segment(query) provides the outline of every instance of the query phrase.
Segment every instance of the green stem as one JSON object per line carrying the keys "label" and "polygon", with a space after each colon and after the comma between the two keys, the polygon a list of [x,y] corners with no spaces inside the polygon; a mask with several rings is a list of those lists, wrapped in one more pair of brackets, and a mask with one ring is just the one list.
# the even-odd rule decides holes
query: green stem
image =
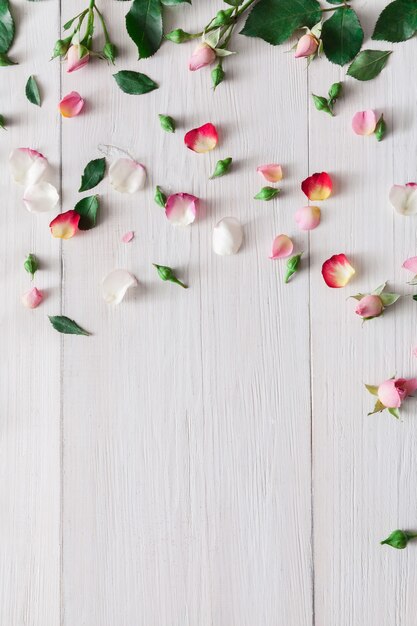
{"label": "green stem", "polygon": [[347,9],[351,6],[345,3],[343,5],[339,5],[334,7],[323,9],[321,9],[321,13],[335,11],[338,9],[342,8],[343,9]]}
{"label": "green stem", "polygon": [[172,282],[179,285],[183,288],[186,289],[188,289],[188,286],[183,283],[178,279],[173,277],[174,278],[168,279]]}
{"label": "green stem", "polygon": [[[240,17],[256,0],[247,0],[247,2],[242,5],[239,10],[237,10],[234,16],[230,18],[230,21],[227,27],[231,26],[232,24],[235,25],[237,21]],[[197,38],[201,36],[206,32],[210,32],[220,27],[218,26],[207,26],[204,30],[198,33],[192,34],[192,38]],[[213,20],[208,23],[210,24]]]}
{"label": "green stem", "polygon": [[104,17],[95,4],[95,9],[99,18],[101,22],[105,38],[106,43],[110,43],[110,39],[109,35],[105,21]]}

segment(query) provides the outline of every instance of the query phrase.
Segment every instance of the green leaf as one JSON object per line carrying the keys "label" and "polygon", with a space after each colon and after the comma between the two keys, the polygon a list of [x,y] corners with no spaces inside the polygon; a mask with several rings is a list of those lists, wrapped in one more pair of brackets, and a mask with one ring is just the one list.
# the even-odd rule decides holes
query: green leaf
{"label": "green leaf", "polygon": [[51,323],[54,329],[61,333],[66,334],[71,334],[88,336],[92,334],[83,329],[73,320],[65,316],[48,316]]}
{"label": "green leaf", "polygon": [[392,415],[397,419],[400,419],[400,413],[398,408],[388,408],[388,412]]}
{"label": "green leaf", "polygon": [[260,200],[269,201],[274,198],[280,193],[280,189],[268,186],[264,186],[254,197],[254,199]]}
{"label": "green leaf", "polygon": [[13,41],[15,32],[14,22],[11,14],[9,8],[9,4],[8,0],[0,0],[0,54],[5,54],[9,49]]}
{"label": "green leaf", "polygon": [[125,70],[122,70],[113,75],[118,85],[123,92],[132,95],[141,95],[152,91],[158,88],[158,85],[146,75],[138,72]]}
{"label": "green leaf", "polygon": [[348,69],[347,74],[359,80],[364,81],[370,80],[376,77],[382,70],[385,66],[392,51],[364,50],[358,54]]}
{"label": "green leaf", "polygon": [[89,196],[82,199],[75,205],[74,210],[81,216],[78,226],[80,230],[88,230],[94,227],[96,224],[99,207],[99,200],[97,195]]}
{"label": "green leaf", "polygon": [[162,4],[166,6],[176,6],[180,4],[186,3],[191,4],[191,0],[161,0]]}
{"label": "green leaf", "polygon": [[413,0],[395,0],[386,7],[380,15],[376,24],[372,39],[393,42],[400,42],[410,39],[415,33],[417,29],[417,3]]}
{"label": "green leaf", "polygon": [[6,130],[5,124],[5,120],[4,116],[0,114],[0,129]]}
{"label": "green leaf", "polygon": [[341,5],[343,2],[343,0],[326,0],[327,3],[335,5]]}
{"label": "green leaf", "polygon": [[366,389],[373,395],[376,396],[378,395],[378,386],[371,385],[365,384]]}
{"label": "green leaf", "polygon": [[154,200],[161,208],[165,208],[167,200],[167,197],[162,190],[160,186],[156,186],[154,198]]}
{"label": "green leaf", "polygon": [[87,164],[82,175],[81,185],[78,191],[83,192],[93,188],[99,184],[103,180],[105,172],[106,163],[105,158],[100,158],[91,161]]}
{"label": "green leaf", "polygon": [[38,85],[33,75],[29,77],[29,78],[26,84],[25,91],[27,99],[32,103],[38,106],[42,105],[41,104],[41,99]]}
{"label": "green leaf", "polygon": [[151,57],[159,48],[161,44],[163,31],[162,18],[161,0],[133,0],[132,6],[126,16],[126,28],[129,35],[136,45],[138,50],[139,59]]}
{"label": "green leaf", "polygon": [[400,294],[390,293],[383,293],[379,295],[379,296],[385,308],[386,307],[390,306],[393,304],[401,297]]}
{"label": "green leaf", "polygon": [[293,34],[295,30],[303,26],[312,27],[320,21],[322,16],[318,0],[260,0],[252,10],[247,19],[241,34],[252,37],[259,37],[269,43],[275,45],[280,44],[287,40]]}
{"label": "green leaf", "polygon": [[225,3],[231,6],[232,6],[236,7],[241,5],[243,1],[244,0],[224,0]]}
{"label": "green leaf", "polygon": [[329,61],[342,66],[351,61],[359,52],[363,42],[364,34],[360,23],[355,11],[349,8],[339,8],[334,13],[331,18],[324,22],[321,35],[325,54]]}
{"label": "green leaf", "polygon": [[378,399],[376,403],[372,412],[368,413],[368,416],[381,412],[386,409],[385,405],[383,405],[381,401]]}

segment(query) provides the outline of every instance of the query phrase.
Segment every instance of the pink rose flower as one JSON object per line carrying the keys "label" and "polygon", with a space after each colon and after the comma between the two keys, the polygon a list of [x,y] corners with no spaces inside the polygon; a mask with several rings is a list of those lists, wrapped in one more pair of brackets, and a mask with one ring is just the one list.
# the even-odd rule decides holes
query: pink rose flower
{"label": "pink rose flower", "polygon": [[400,378],[398,379],[390,379],[381,384],[378,388],[377,394],[380,401],[386,408],[399,408],[405,398],[413,393],[417,388],[417,378],[408,379]]}
{"label": "pink rose flower", "polygon": [[368,319],[380,316],[384,309],[384,307],[380,297],[376,295],[367,295],[361,299],[356,306],[355,313],[364,319]]}
{"label": "pink rose flower", "polygon": [[317,52],[319,45],[319,41],[311,34],[307,33],[300,38],[297,45],[295,53],[295,58],[302,58],[309,57],[313,55]]}
{"label": "pink rose flower", "polygon": [[215,61],[216,57],[216,53],[211,46],[206,43],[200,43],[195,49],[189,61],[189,71],[195,71],[211,64]]}

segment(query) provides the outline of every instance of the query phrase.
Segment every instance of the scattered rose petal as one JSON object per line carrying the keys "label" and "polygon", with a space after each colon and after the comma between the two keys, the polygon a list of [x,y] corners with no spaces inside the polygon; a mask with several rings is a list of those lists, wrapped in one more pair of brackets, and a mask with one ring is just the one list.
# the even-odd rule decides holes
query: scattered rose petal
{"label": "scattered rose petal", "polygon": [[364,111],[360,111],[355,114],[352,120],[352,126],[353,130],[357,135],[366,136],[372,135],[375,131],[377,123],[377,118],[375,112],[372,110],[368,110]]}
{"label": "scattered rose petal", "polygon": [[333,186],[330,176],[325,172],[320,173],[316,173],[304,180],[301,185],[301,188],[310,201],[319,201],[326,200],[331,195]]}
{"label": "scattered rose petal", "polygon": [[268,164],[262,165],[257,167],[257,172],[261,174],[266,181],[274,183],[281,181],[283,177],[283,174],[281,165],[275,164]]}
{"label": "scattered rose petal", "polygon": [[177,193],[169,196],[166,202],[165,211],[167,219],[174,225],[186,226],[194,222],[196,215],[198,198],[192,195],[185,193]]}
{"label": "scattered rose petal", "polygon": [[403,263],[402,267],[410,271],[415,275],[417,275],[417,256],[413,257],[410,257]]}
{"label": "scattered rose petal", "polygon": [[216,147],[218,140],[218,136],[216,128],[212,123],[207,123],[200,127],[187,132],[184,138],[185,145],[191,150],[197,153],[205,153],[212,150]]}
{"label": "scattered rose petal", "polygon": [[135,276],[126,270],[118,269],[109,273],[104,279],[102,283],[102,293],[105,301],[110,304],[119,304],[123,299],[127,291],[130,287],[137,286],[138,282]]}
{"label": "scattered rose petal", "polygon": [[83,46],[79,44],[72,44],[68,50],[67,55],[67,74],[80,69],[88,63],[90,59],[90,55],[87,49]]}
{"label": "scattered rose petal", "polygon": [[405,185],[392,185],[389,195],[389,199],[392,205],[398,213],[405,215],[413,215],[417,213],[417,183],[408,183]]}
{"label": "scattered rose petal", "polygon": [[61,100],[59,104],[59,109],[62,116],[67,118],[71,118],[76,116],[80,113],[83,108],[85,102],[78,92],[72,91]]}
{"label": "scattered rose petal", "polygon": [[143,188],[146,180],[146,171],[143,165],[131,159],[123,158],[119,158],[118,160],[112,163],[109,169],[109,175],[110,183],[117,192],[132,194]]}
{"label": "scattered rose petal", "polygon": [[55,187],[52,184],[42,181],[28,186],[24,192],[23,201],[28,211],[35,213],[47,212],[55,208],[59,200],[59,195]]}
{"label": "scattered rose petal", "polygon": [[340,288],[346,286],[355,273],[354,269],[350,264],[347,258],[344,254],[334,255],[323,263],[322,269],[322,273],[324,280],[329,287],[334,288]]}
{"label": "scattered rose petal", "polygon": [[295,214],[295,220],[301,230],[312,230],[316,228],[319,224],[321,219],[321,212],[319,207],[315,206],[306,206],[297,210]]}
{"label": "scattered rose petal", "polygon": [[292,254],[294,246],[292,241],[286,234],[281,234],[276,237],[273,242],[272,249],[272,253],[269,259],[277,259],[289,257]]}
{"label": "scattered rose petal", "polygon": [[39,182],[44,176],[48,168],[48,161],[42,154],[29,148],[17,148],[12,151],[9,157],[9,162],[12,176],[15,182],[20,183],[26,186]]}
{"label": "scattered rose petal", "polygon": [[121,241],[124,243],[129,243],[134,237],[134,233],[133,231],[129,231],[123,235]]}
{"label": "scattered rose petal", "polygon": [[317,52],[319,46],[319,42],[311,33],[307,33],[299,39],[297,44],[295,54],[295,58],[302,58],[309,57],[313,55]]}
{"label": "scattered rose petal", "polygon": [[77,212],[73,210],[68,211],[58,215],[54,220],[52,220],[49,226],[52,234],[54,238],[68,239],[73,237],[78,229],[78,225],[80,220],[80,216]]}
{"label": "scattered rose petal", "polygon": [[241,223],[235,217],[227,217],[220,220],[213,229],[213,249],[216,254],[221,255],[232,255],[237,253],[241,246],[243,241],[243,231]]}
{"label": "scattered rose petal", "polygon": [[189,71],[195,71],[211,64],[216,60],[216,53],[213,48],[209,45],[206,42],[201,43],[195,48],[189,61]]}
{"label": "scattered rose petal", "polygon": [[397,379],[391,379],[386,381],[379,386],[377,394],[380,401],[386,408],[400,408],[403,400],[417,389],[417,379],[408,379],[401,378]]}
{"label": "scattered rose petal", "polygon": [[24,306],[28,308],[33,309],[39,306],[43,299],[43,293],[34,287],[24,294],[21,299]]}

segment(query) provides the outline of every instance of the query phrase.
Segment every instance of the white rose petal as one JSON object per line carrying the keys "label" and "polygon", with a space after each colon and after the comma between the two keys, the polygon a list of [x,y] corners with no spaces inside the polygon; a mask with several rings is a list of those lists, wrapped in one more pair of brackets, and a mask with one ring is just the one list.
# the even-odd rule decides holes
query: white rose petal
{"label": "white rose petal", "polygon": [[398,213],[405,215],[413,215],[417,213],[417,185],[414,183],[409,183],[405,185],[393,185],[390,191],[389,198],[392,205]]}
{"label": "white rose petal", "polygon": [[119,304],[123,299],[127,291],[130,287],[137,286],[138,282],[136,278],[131,273],[126,270],[118,269],[109,273],[104,279],[102,283],[102,293],[105,301],[110,304]]}
{"label": "white rose petal", "polygon": [[55,208],[59,200],[59,195],[56,189],[52,184],[45,182],[38,182],[27,187],[24,193],[23,200],[28,211],[36,213],[48,212]]}
{"label": "white rose petal", "polygon": [[118,160],[112,163],[109,169],[109,173],[110,183],[114,189],[122,193],[126,193],[133,194],[144,187],[146,178],[146,171],[144,166],[131,159],[123,158],[119,158]]}
{"label": "white rose petal", "polygon": [[229,255],[236,254],[242,245],[243,239],[243,231],[241,223],[236,218],[230,217],[226,217],[219,221],[216,225],[213,231],[213,249],[216,254],[221,255]]}
{"label": "white rose petal", "polygon": [[39,182],[44,176],[48,168],[48,161],[43,155],[36,151],[28,148],[17,148],[10,153],[9,160],[10,168],[12,176],[15,182],[19,183],[25,186]]}

